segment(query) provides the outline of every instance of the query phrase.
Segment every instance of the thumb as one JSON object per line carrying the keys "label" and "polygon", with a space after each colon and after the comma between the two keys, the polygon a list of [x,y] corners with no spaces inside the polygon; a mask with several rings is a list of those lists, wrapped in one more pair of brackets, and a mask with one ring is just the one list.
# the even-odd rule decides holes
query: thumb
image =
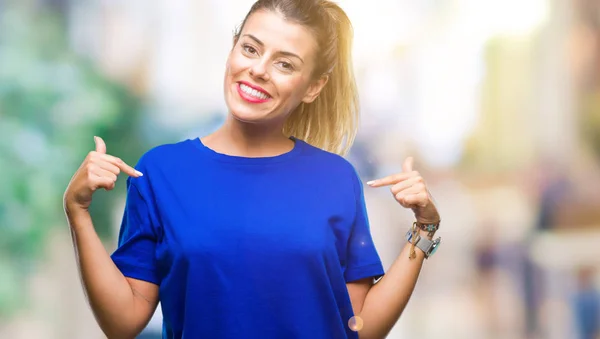
{"label": "thumb", "polygon": [[414,157],[407,157],[403,163],[402,168],[403,172],[405,173],[412,172],[413,170]]}
{"label": "thumb", "polygon": [[102,138],[95,136],[94,137],[96,149],[96,152],[104,154],[106,154],[106,145]]}

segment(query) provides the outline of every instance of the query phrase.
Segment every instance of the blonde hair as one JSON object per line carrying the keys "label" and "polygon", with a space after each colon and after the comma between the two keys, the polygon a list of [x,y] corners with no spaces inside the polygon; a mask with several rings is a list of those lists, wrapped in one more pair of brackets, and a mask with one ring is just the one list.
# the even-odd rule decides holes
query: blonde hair
{"label": "blonde hair", "polygon": [[337,4],[327,0],[258,0],[251,8],[235,35],[237,39],[246,21],[251,14],[259,10],[269,10],[278,12],[286,18],[309,28],[313,33],[316,39],[318,48],[316,60],[320,60],[313,72],[313,80],[317,80],[323,76],[328,76],[328,81],[316,99],[311,103],[301,103],[288,117],[283,128],[283,133],[288,136],[292,136],[305,141],[314,146],[341,155],[345,155],[353,144],[359,124],[359,104],[357,88],[353,70],[352,51],[353,29],[351,23],[345,12]]}

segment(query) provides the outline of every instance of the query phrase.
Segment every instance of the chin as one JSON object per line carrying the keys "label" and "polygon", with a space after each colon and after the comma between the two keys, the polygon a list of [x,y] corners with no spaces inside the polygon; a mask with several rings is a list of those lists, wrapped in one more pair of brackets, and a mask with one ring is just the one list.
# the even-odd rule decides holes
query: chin
{"label": "chin", "polygon": [[258,109],[258,107],[252,107],[252,105],[249,105],[244,102],[238,102],[235,99],[227,105],[229,114],[236,120],[246,123],[263,123],[272,120],[272,117],[269,112],[263,109]]}
{"label": "chin", "polygon": [[254,113],[256,112],[251,112],[250,110],[246,109],[238,110],[240,109],[232,109],[231,108],[230,113],[235,120],[242,122],[251,124],[255,124],[267,121],[264,116]]}
{"label": "chin", "polygon": [[271,119],[269,112],[263,107],[259,108],[256,104],[247,103],[241,98],[237,97],[237,93],[233,93],[227,98],[227,105],[229,112],[233,118],[239,121],[246,123],[262,123],[270,121]]}

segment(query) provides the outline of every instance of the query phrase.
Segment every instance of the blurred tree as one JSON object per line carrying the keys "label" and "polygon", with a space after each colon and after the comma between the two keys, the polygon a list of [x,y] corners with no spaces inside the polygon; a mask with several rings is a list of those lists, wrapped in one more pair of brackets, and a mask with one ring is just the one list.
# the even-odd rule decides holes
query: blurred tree
{"label": "blurred tree", "polygon": [[[69,48],[65,20],[62,14],[31,2],[11,2],[3,4],[0,13],[0,318],[8,316],[26,304],[27,277],[39,260],[44,248],[44,242],[53,227],[67,227],[62,208],[62,196],[70,178],[86,155],[94,147],[93,135],[102,136],[114,153],[132,164],[147,147],[141,144],[137,126],[141,103],[123,87],[108,80],[88,61],[75,55]],[[99,194],[92,204],[95,225],[102,237],[110,236],[112,219],[110,213],[115,195]],[[124,180],[119,180],[116,191],[123,192]]]}

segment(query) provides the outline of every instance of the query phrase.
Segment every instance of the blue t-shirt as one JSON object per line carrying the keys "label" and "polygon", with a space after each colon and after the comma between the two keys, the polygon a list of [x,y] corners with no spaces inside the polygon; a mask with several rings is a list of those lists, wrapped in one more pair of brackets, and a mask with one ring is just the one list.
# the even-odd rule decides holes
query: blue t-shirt
{"label": "blue t-shirt", "polygon": [[251,339],[288,338],[317,339],[358,338],[357,333],[349,329],[348,320],[354,315],[346,284],[359,279],[384,275],[383,267],[371,237],[361,183],[352,165],[340,156],[321,150],[295,138],[295,146],[290,152],[272,157],[250,158],[220,154],[208,148],[197,138],[154,148],[142,156],[136,167],[145,176],[128,179],[127,200],[119,236],[119,247],[112,255],[112,259],[125,276],[158,284],[163,317],[163,338],[237,338]]}

